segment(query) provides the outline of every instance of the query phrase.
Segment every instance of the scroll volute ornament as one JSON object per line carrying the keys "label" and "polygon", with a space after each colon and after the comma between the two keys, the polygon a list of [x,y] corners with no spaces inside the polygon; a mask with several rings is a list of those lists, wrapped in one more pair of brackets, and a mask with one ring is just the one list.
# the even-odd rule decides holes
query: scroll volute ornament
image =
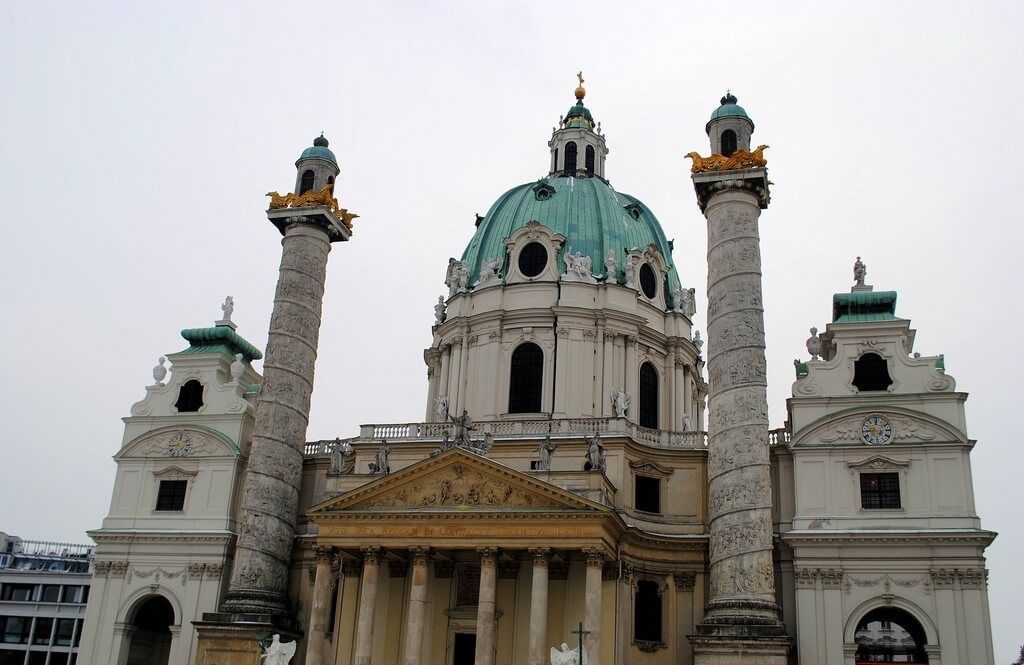
{"label": "scroll volute ornament", "polygon": [[716,153],[704,158],[697,152],[691,152],[684,156],[690,158],[693,162],[691,173],[714,172],[763,167],[767,166],[767,160],[763,158],[763,151],[770,146],[761,145],[753,152],[741,149],[736,150],[731,156],[727,157]]}

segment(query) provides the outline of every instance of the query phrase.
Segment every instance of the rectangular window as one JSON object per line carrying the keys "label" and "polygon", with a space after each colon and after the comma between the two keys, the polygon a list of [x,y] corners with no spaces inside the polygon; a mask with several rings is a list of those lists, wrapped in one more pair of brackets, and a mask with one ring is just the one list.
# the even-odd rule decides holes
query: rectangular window
{"label": "rectangular window", "polygon": [[31,618],[27,617],[9,617],[0,617],[0,642],[11,644],[24,644],[29,641],[29,637],[31,625]]}
{"label": "rectangular window", "polygon": [[83,587],[75,585],[71,586],[64,586],[62,593],[61,602],[68,603],[81,603],[81,592]]}
{"label": "rectangular window", "polygon": [[73,636],[75,619],[58,619],[57,624],[54,644],[58,646],[71,646]]}
{"label": "rectangular window", "polygon": [[637,475],[635,478],[635,500],[634,505],[637,510],[650,513],[660,513],[660,479],[646,476]]}
{"label": "rectangular window", "polygon": [[[77,625],[74,636],[73,647],[79,647],[81,639],[83,625],[82,627],[83,620],[79,618],[76,622]],[[336,596],[339,594],[333,594]]]}
{"label": "rectangular window", "polygon": [[187,488],[187,480],[161,480],[159,486],[156,508],[157,511],[183,511],[185,496]]}
{"label": "rectangular window", "polygon": [[456,585],[456,606],[461,607],[474,606],[478,605],[480,578],[480,566],[472,563],[460,563],[456,565],[455,577]]}
{"label": "rectangular window", "polygon": [[40,602],[55,603],[59,602],[60,596],[60,585],[43,585],[42,589],[42,593],[40,597]]}
{"label": "rectangular window", "polygon": [[3,584],[2,599],[12,601],[32,601],[35,588],[35,585],[29,584]]}
{"label": "rectangular window", "polygon": [[901,509],[899,479],[899,473],[871,473],[860,475],[861,485],[862,509]]}
{"label": "rectangular window", "polygon": [[53,626],[53,619],[48,617],[37,617],[35,620],[35,626],[32,640],[32,644],[41,645],[46,645],[50,644]]}
{"label": "rectangular window", "polygon": [[47,659],[47,651],[30,651],[29,656],[28,665],[46,665]]}
{"label": "rectangular window", "polygon": [[69,659],[69,654],[64,652],[52,651],[47,665],[68,665]]}

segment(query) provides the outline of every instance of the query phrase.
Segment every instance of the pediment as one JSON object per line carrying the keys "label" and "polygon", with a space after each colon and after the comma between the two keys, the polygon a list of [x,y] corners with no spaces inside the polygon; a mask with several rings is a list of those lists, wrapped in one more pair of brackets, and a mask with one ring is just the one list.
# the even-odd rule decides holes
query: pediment
{"label": "pediment", "polygon": [[792,446],[839,445],[868,445],[862,437],[862,428],[867,417],[876,415],[881,416],[891,424],[891,438],[887,443],[921,443],[962,442],[965,438],[949,424],[921,413],[885,407],[869,410],[859,410],[855,413],[838,414],[824,418],[820,421],[805,428],[794,439]]}
{"label": "pediment", "polygon": [[239,452],[234,443],[224,434],[212,429],[194,425],[166,427],[144,433],[128,443],[113,457],[117,460],[126,458],[149,457],[187,458],[225,456],[237,456]]}
{"label": "pediment", "polygon": [[513,511],[603,511],[609,508],[490,460],[459,449],[452,449],[324,502],[309,511],[311,516],[342,512],[381,511],[385,512],[419,510],[430,511]]}

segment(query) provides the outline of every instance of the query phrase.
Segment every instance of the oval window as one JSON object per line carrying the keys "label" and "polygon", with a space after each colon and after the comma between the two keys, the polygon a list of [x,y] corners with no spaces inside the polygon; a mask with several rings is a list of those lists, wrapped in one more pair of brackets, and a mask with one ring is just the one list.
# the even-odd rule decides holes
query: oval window
{"label": "oval window", "polygon": [[518,266],[521,273],[527,277],[534,277],[542,273],[546,266],[548,258],[548,254],[546,249],[541,243],[533,242],[528,244],[520,251],[518,259]]}
{"label": "oval window", "polygon": [[649,264],[644,263],[641,267],[640,272],[640,282],[641,288],[645,296],[649,299],[654,299],[657,293],[656,280],[656,276],[654,271]]}

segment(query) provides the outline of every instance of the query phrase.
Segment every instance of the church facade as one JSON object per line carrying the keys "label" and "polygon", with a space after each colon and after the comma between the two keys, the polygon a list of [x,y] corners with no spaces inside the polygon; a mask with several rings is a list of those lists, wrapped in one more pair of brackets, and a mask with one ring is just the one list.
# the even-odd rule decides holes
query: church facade
{"label": "church facade", "polygon": [[281,271],[262,376],[251,364],[264,356],[235,331],[229,298],[214,326],[182,331],[189,348],[161,359],[144,399],[131,407],[120,448],[110,513],[90,535],[97,545],[80,664],[256,664],[263,650],[296,649],[292,662],[310,665],[514,665],[582,662],[595,664],[788,663],[841,665],[888,660],[916,663],[993,663],[983,551],[996,535],[982,529],[974,505],[964,402],[941,357],[915,354],[910,321],[896,316],[896,293],[867,286],[859,258],[852,292],[833,295],[833,322],[807,340],[809,359],[797,362],[785,428],[768,430],[758,217],[770,202],[764,146],[752,150],[753,121],[729,94],[707,122],[712,155],[690,154],[697,202],[709,222],[708,348],[693,324],[698,299],[673,262],[671,245],[651,209],[606,181],[606,138],[585,104],[581,78],[575,102],[549,139],[550,159],[545,177],[507,190],[481,218],[461,257],[449,259],[425,358],[429,382],[422,421],[363,425],[357,436],[307,442],[306,430],[327,258],[334,244],[353,241],[352,215],[333,198],[338,161],[322,136],[299,157],[294,195],[273,193],[268,216],[284,237]]}

